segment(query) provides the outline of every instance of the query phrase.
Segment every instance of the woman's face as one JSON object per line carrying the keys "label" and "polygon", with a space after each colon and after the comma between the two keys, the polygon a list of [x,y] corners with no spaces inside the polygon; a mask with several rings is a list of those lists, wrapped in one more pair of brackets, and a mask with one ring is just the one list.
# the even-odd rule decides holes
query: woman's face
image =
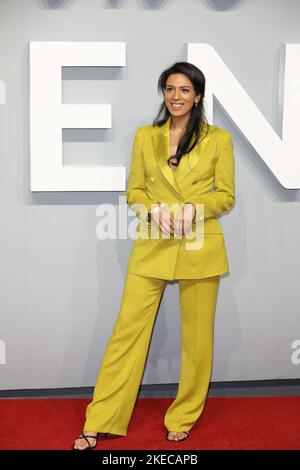
{"label": "woman's face", "polygon": [[185,75],[180,73],[176,73],[169,76],[167,80],[165,89],[164,93],[164,97],[165,103],[171,115],[175,117],[180,117],[185,115],[190,112],[193,106],[195,101],[198,103],[200,99],[200,95],[196,95],[193,85],[189,78]]}

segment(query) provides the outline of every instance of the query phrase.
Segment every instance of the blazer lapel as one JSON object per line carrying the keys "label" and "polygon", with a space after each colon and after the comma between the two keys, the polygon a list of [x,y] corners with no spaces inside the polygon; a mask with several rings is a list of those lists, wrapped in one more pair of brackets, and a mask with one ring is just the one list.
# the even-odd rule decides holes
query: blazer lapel
{"label": "blazer lapel", "polygon": [[182,157],[178,166],[175,171],[168,165],[167,161],[170,156],[169,154],[170,150],[170,130],[171,116],[169,116],[168,120],[159,128],[157,133],[152,136],[153,140],[155,156],[159,169],[166,180],[171,186],[174,191],[181,197],[183,197],[179,184],[192,170],[198,162],[210,138],[209,133],[205,138],[200,137],[200,142],[194,147],[192,151]]}
{"label": "blazer lapel", "polygon": [[[182,182],[191,172],[195,166],[199,164],[199,172],[201,167],[201,160],[206,147],[211,137],[209,133],[203,138],[202,136],[194,148],[187,154],[183,155],[177,168],[175,172],[175,177],[178,184]],[[204,135],[206,134],[206,130],[204,130]]]}
{"label": "blazer lapel", "polygon": [[169,134],[171,118],[170,115],[168,119],[162,126],[158,128],[156,133],[152,136],[153,140],[154,150],[156,160],[159,168],[163,176],[171,187],[175,191],[176,195],[182,197],[180,189],[177,184],[175,177],[174,172],[168,164],[167,161],[169,157]]}

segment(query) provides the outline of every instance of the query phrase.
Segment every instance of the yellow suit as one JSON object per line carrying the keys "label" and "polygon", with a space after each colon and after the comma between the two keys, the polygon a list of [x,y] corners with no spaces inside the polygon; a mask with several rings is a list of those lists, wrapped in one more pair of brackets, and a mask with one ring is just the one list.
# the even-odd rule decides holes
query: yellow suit
{"label": "yellow suit", "polygon": [[[224,129],[210,125],[208,134],[204,133],[199,142],[189,154],[183,156],[175,171],[171,169],[167,163],[169,156],[169,130],[171,119],[170,117],[161,128],[148,125],[138,128],[136,132],[133,147],[128,187],[126,194],[128,203],[141,219],[136,231],[141,235],[134,242],[129,260],[128,271],[135,274],[169,280],[176,279],[198,279],[228,273],[228,263],[222,228],[216,217],[230,208],[234,201],[234,168],[233,143],[230,133]],[[187,201],[195,204],[204,204],[204,222],[202,228],[204,232],[203,246],[199,249],[186,249],[187,238],[177,239],[173,237],[162,239],[161,232],[158,239],[150,239],[150,228],[143,222],[152,204],[163,203],[168,205],[177,204],[182,207]],[[192,230],[196,231],[196,222],[200,220],[201,214],[198,210]],[[140,205],[144,206],[146,210],[140,210]],[[213,184],[215,191],[210,191]],[[149,238],[142,238],[144,233]],[[189,240],[189,245],[193,242]]]}
{"label": "yellow suit", "polygon": [[[199,250],[185,250],[186,239],[150,239],[136,238],[129,261],[119,313],[104,355],[95,386],[93,400],[87,407],[84,432],[103,432],[125,436],[134,407],[142,378],[157,311],[167,280],[179,279],[182,354],[179,386],[176,398],[167,409],[164,420],[165,427],[170,431],[189,431],[202,413],[207,395],[212,366],[214,314],[220,275],[228,269],[222,230],[216,217],[231,206],[234,200],[234,177],[233,144],[230,134],[225,130],[212,125],[208,135],[191,151],[188,159],[185,154],[175,172],[165,164],[169,154],[169,120],[160,128],[142,127],[137,130],[134,142],[127,195],[127,202],[141,218],[137,230],[145,233],[149,233],[149,226],[141,224],[153,203],[180,204],[187,202],[204,203],[204,246]],[[133,204],[146,205],[144,211]],[[208,191],[214,182],[214,192]],[[202,216],[197,211],[196,220]]]}

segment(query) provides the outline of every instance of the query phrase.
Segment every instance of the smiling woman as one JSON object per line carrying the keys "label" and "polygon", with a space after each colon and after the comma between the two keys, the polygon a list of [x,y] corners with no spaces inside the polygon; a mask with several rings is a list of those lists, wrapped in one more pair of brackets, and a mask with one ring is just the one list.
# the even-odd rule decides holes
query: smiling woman
{"label": "smiling woman", "polygon": [[[176,72],[167,75],[167,71],[163,72],[160,77],[158,83],[158,88],[164,95],[164,102],[159,112],[158,117],[165,107],[172,116],[172,123],[170,127],[170,152],[173,162],[176,160],[178,165],[183,155],[191,151],[198,141],[204,124],[208,124],[204,114],[203,103],[203,98],[205,91],[205,77],[201,71],[191,64],[185,63],[177,63],[177,68],[182,64],[188,64],[183,67],[189,70],[190,77],[185,73],[181,73],[180,69]],[[153,124],[162,125],[166,120],[159,121],[157,117]],[[199,70],[195,75],[195,69]],[[191,142],[194,137],[194,143]]]}
{"label": "smiling woman", "polygon": [[[182,328],[182,356],[179,388],[176,398],[167,410],[164,419],[167,441],[180,441],[185,439],[203,411],[208,390],[212,365],[214,315],[220,275],[228,271],[226,251],[221,227],[216,217],[230,208],[234,201],[234,175],[233,144],[229,132],[207,123],[203,111],[205,80],[203,73],[192,64],[179,61],[160,75],[158,84],[163,93],[164,99],[157,117],[153,123],[137,129],[134,139],[126,198],[128,204],[136,213],[140,220],[128,263],[126,278],[119,313],[100,368],[92,401],[87,408],[83,434],[75,441],[74,449],[95,448],[99,434],[126,435],[143,374],[157,311],[167,280],[178,279]],[[203,229],[195,232],[195,240],[190,241],[191,226],[200,224]],[[199,233],[203,243],[199,245]]]}

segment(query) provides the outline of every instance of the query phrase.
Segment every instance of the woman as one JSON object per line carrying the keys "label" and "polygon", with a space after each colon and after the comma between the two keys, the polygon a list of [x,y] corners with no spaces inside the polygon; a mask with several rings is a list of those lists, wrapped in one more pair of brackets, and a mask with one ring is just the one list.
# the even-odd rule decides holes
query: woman
{"label": "woman", "polygon": [[132,153],[128,188],[126,195],[128,204],[136,213],[140,220],[136,231],[137,235],[130,255],[120,311],[105,353],[95,387],[93,399],[86,409],[86,420],[83,432],[75,442],[73,449],[85,450],[96,447],[99,434],[127,435],[127,429],[133,410],[142,378],[157,310],[167,280],[178,279],[180,299],[182,356],[179,386],[177,396],[166,412],[164,423],[167,430],[167,440],[174,441],[184,440],[203,411],[208,390],[212,364],[214,315],[220,275],[228,272],[228,264],[222,228],[216,217],[229,209],[234,203],[234,167],[233,142],[230,133],[224,129],[208,124],[204,114],[205,77],[197,67],[187,62],[178,62],[163,72],[157,83],[165,98],[153,124],[140,127],[136,131]]}

